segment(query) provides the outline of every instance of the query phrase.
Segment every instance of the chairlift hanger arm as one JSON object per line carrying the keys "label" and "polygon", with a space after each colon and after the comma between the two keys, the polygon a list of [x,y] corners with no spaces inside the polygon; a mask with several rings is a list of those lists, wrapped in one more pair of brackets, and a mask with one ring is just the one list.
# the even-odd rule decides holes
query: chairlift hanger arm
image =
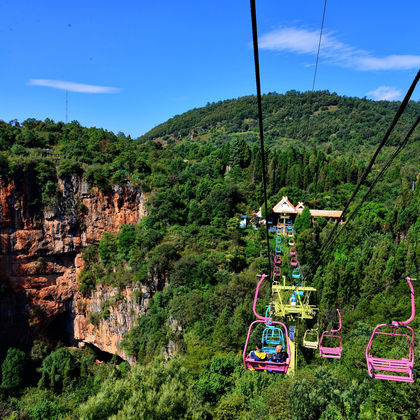
{"label": "chairlift hanger arm", "polygon": [[392,324],[395,326],[403,325],[407,325],[411,323],[414,319],[415,315],[415,306],[414,289],[411,281],[414,280],[409,277],[406,277],[406,281],[408,282],[410,288],[411,304],[411,316],[405,321],[392,321]]}
{"label": "chairlift hanger arm", "polygon": [[270,322],[272,321],[271,318],[264,317],[258,314],[256,310],[256,306],[258,298],[259,292],[260,287],[262,283],[266,278],[267,276],[266,274],[262,274],[257,286],[254,298],[253,307],[253,312],[257,319],[266,322]]}

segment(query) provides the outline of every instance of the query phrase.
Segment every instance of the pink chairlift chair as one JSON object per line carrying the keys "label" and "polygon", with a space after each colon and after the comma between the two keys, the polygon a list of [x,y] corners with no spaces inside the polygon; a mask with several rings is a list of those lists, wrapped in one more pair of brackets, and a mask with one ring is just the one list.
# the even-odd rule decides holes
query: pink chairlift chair
{"label": "pink chairlift chair", "polygon": [[276,277],[281,277],[282,275],[281,267],[279,266],[274,266],[273,271],[273,276]]}
{"label": "pink chairlift chair", "polygon": [[247,349],[249,340],[253,326],[258,323],[262,323],[272,325],[277,325],[281,326],[284,331],[284,336],[286,340],[287,353],[290,355],[290,346],[288,337],[288,333],[286,325],[282,323],[277,321],[273,321],[272,318],[264,317],[257,313],[256,308],[260,286],[267,276],[266,274],[263,274],[257,285],[256,292],[254,297],[253,308],[253,312],[257,319],[256,321],[252,322],[249,328],[246,341],[243,352],[243,361],[246,369],[269,371],[286,374],[290,363],[290,357],[283,363],[277,363],[263,360],[261,361],[257,361],[253,359],[247,357]]}
{"label": "pink chairlift chair", "polygon": [[276,254],[275,253],[274,260],[274,266],[280,266],[282,262],[281,256]]}
{"label": "pink chairlift chair", "polygon": [[[412,322],[415,316],[415,303],[413,286],[411,282],[411,278],[407,277],[406,279],[409,285],[411,293],[411,317],[405,321],[394,321],[390,324],[381,324],[375,327],[366,350],[366,358],[369,376],[372,378],[392,381],[405,382],[415,382],[414,359],[414,346],[415,336],[413,328],[407,325]],[[381,335],[395,337],[405,337],[408,342],[408,357],[403,357],[399,359],[382,358],[373,356],[371,350],[374,337]]]}
{"label": "pink chairlift chair", "polygon": [[[318,349],[319,347],[320,356],[326,358],[333,358],[340,359],[341,357],[343,344],[342,346],[341,326],[342,327],[341,319],[341,315],[339,309],[337,309],[338,316],[339,320],[339,328],[335,330],[328,330],[323,332],[320,339]],[[334,347],[327,347],[322,343],[325,343],[324,339],[335,339],[333,338],[339,339],[339,345]]]}

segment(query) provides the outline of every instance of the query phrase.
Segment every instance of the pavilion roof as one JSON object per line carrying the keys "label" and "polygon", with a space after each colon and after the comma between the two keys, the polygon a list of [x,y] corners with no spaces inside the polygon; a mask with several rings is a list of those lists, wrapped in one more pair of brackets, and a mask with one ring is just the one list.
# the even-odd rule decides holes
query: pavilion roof
{"label": "pavilion roof", "polygon": [[[279,213],[294,214],[301,214],[305,206],[303,202],[299,202],[296,207],[289,201],[287,196],[283,196],[281,200],[273,207],[273,212],[279,214]],[[338,218],[342,215],[342,211],[336,210],[310,210],[311,217],[319,217]]]}
{"label": "pavilion roof", "polygon": [[337,210],[310,210],[311,216],[316,217],[326,217],[339,218],[342,214],[344,212]]}
{"label": "pavilion roof", "polygon": [[276,213],[288,213],[297,214],[296,208],[292,205],[287,196],[283,196],[281,200],[273,207],[273,212]]}
{"label": "pavilion roof", "polygon": [[296,205],[296,209],[298,213],[303,211],[304,207],[305,207],[303,203],[304,202],[299,202],[297,206]]}

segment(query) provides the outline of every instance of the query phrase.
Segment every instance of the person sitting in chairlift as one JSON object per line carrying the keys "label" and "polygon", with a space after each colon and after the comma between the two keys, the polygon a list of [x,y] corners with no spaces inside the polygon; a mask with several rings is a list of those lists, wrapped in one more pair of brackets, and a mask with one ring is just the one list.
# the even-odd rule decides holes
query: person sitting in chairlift
{"label": "person sitting in chairlift", "polygon": [[288,355],[287,353],[283,351],[283,347],[281,344],[276,346],[276,353],[273,354],[270,359],[271,362],[280,363],[285,363],[288,357]]}
{"label": "person sitting in chairlift", "polygon": [[257,361],[261,361],[266,360],[267,356],[267,354],[266,353],[262,351],[262,344],[259,340],[256,344],[256,350],[249,353],[247,357]]}

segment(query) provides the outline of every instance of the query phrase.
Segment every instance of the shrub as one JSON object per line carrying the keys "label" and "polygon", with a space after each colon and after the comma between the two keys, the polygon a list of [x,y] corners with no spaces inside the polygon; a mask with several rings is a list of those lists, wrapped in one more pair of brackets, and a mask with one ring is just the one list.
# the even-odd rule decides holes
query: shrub
{"label": "shrub", "polygon": [[8,349],[6,356],[3,362],[1,367],[2,373],[2,386],[8,390],[11,394],[17,393],[23,386],[25,381],[25,377],[27,368],[27,360],[26,356],[24,352],[14,347]]}
{"label": "shrub", "polygon": [[49,388],[53,388],[55,391],[60,392],[65,388],[71,385],[74,378],[76,378],[79,370],[78,362],[74,355],[70,351],[65,348],[60,348],[60,349],[52,353],[43,360],[41,370],[42,376],[39,382],[39,386]]}

